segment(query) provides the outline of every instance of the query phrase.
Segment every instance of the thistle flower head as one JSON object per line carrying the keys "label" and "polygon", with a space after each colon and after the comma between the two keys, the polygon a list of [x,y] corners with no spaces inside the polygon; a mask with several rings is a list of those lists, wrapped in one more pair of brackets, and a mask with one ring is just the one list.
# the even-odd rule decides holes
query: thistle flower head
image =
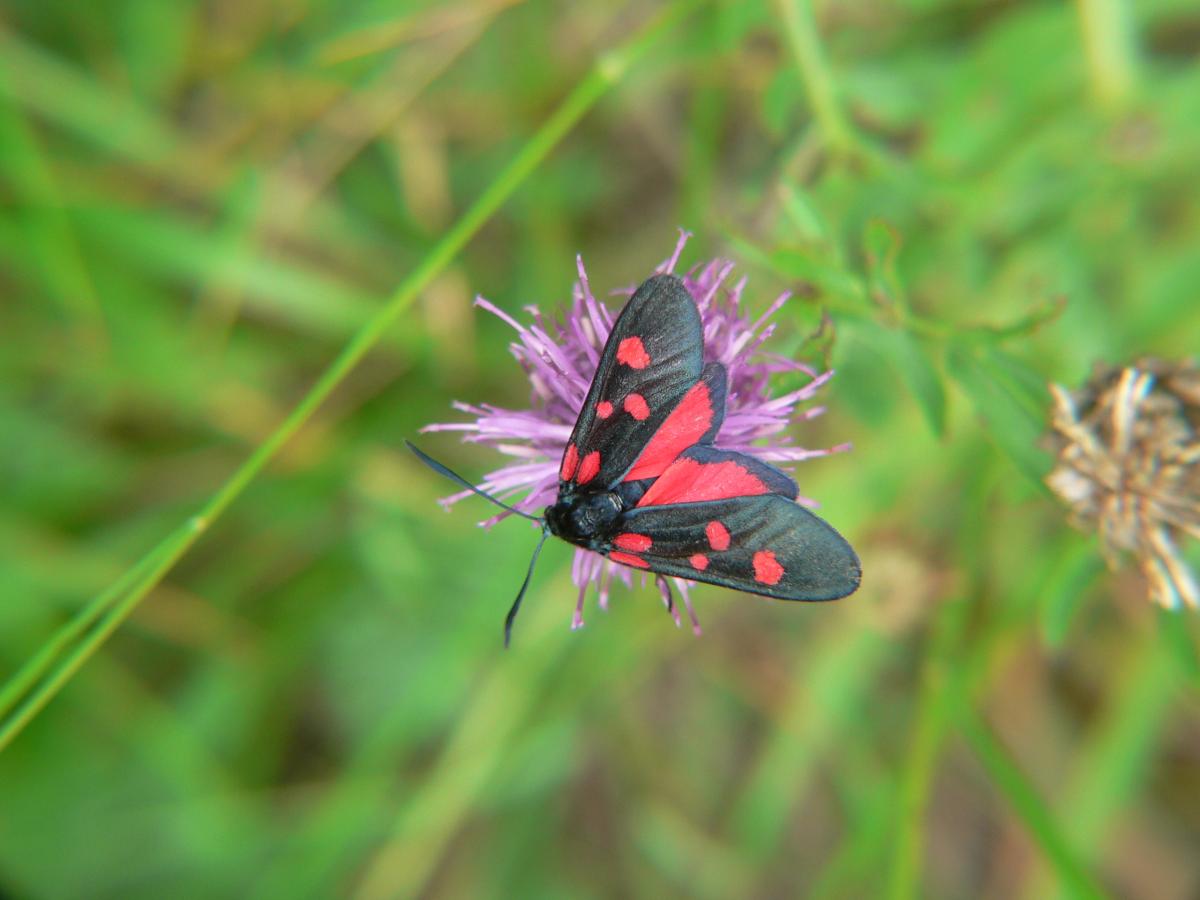
{"label": "thistle flower head", "polygon": [[[530,319],[524,324],[481,297],[475,304],[502,319],[517,332],[510,349],[530,381],[531,395],[529,408],[509,409],[487,404],[453,403],[466,420],[425,426],[423,432],[458,431],[466,442],[488,444],[513,461],[487,474],[478,487],[503,499],[524,494],[513,506],[534,512],[555,501],[560,460],[596,370],[602,350],[618,313],[595,297],[581,259],[577,258],[578,277],[569,306],[557,317],[547,317],[535,306],[524,307]],[[705,360],[723,363],[729,376],[726,414],[715,444],[785,465],[849,448],[845,444],[817,450],[796,445],[787,430],[793,422],[811,419],[822,413],[824,407],[807,405],[834,373],[815,371],[804,364],[763,350],[777,326],[771,319],[790,297],[783,293],[756,319],[741,306],[746,279],[731,281],[733,263],[718,259],[696,266],[681,277],[701,311]],[[576,548],[571,575],[580,592],[571,627],[581,627],[583,601],[590,585],[597,584],[600,606],[606,608],[613,577],[631,586],[633,571],[594,552]],[[807,381],[803,386],[777,396],[772,393],[770,380],[781,373],[796,373]],[[673,273],[690,234],[682,232],[672,254],[655,271]],[[674,578],[697,634],[700,630],[690,600],[688,582]],[[660,591],[679,624],[679,612],[671,603],[666,579],[657,578]],[[465,490],[440,501],[447,507],[472,494]],[[480,524],[487,527],[510,515],[504,511]],[[628,297],[636,287],[613,292]],[[816,505],[803,496],[799,502]]]}
{"label": "thistle flower head", "polygon": [[1200,539],[1200,370],[1189,364],[1172,364],[1148,358],[1126,368],[1098,366],[1082,389],[1072,394],[1058,385],[1051,386],[1055,403],[1052,422],[1058,463],[1047,479],[1048,485],[1069,504],[1080,526],[1097,529],[1111,563],[1120,551],[1133,553],[1148,580],[1151,597],[1166,608],[1200,605],[1200,594],[1195,577],[1180,554],[1176,543],[1184,534]]}

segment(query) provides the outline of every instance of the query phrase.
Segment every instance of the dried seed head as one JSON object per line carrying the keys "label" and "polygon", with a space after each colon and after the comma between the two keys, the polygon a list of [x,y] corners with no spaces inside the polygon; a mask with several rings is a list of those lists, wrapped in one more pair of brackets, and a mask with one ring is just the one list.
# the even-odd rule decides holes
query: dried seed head
{"label": "dried seed head", "polygon": [[1072,394],[1056,384],[1050,387],[1055,399],[1052,440],[1059,462],[1047,478],[1048,485],[1071,506],[1074,518],[1081,528],[1098,530],[1111,564],[1119,551],[1133,552],[1148,580],[1152,599],[1168,608],[1200,606],[1200,588],[1176,546],[1185,534],[1200,539],[1200,372],[1194,364],[1145,359],[1125,368],[1098,366],[1082,389]]}

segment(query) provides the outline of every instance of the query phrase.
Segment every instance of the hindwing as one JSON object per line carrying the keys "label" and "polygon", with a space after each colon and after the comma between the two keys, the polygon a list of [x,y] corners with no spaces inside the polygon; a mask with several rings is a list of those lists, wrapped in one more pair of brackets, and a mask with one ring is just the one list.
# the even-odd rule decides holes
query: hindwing
{"label": "hindwing", "polygon": [[637,507],[623,514],[608,557],[633,567],[785,600],[821,601],[837,599],[856,591],[861,578],[861,565],[852,548],[834,528],[800,505],[779,493],[673,505]]}

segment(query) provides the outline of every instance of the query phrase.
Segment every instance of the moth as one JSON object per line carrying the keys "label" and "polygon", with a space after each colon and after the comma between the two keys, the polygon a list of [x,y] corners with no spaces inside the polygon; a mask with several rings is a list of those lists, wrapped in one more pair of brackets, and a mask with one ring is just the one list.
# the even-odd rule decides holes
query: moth
{"label": "moth", "polygon": [[695,302],[678,276],[660,273],[643,282],[622,310],[605,345],[595,375],[561,460],[556,501],[538,518],[490,496],[409,443],[409,448],[429,467],[509,511],[538,523],[543,529],[523,583],[505,619],[504,640],[508,647],[514,621],[546,538],[552,535],[636,570],[697,581],[782,600],[830,601],[854,593],[862,579],[860,561],[851,546],[832,526],[796,502],[798,486],[786,473],[753,457],[713,446],[725,413],[727,378],[721,363],[704,363],[701,319]]}

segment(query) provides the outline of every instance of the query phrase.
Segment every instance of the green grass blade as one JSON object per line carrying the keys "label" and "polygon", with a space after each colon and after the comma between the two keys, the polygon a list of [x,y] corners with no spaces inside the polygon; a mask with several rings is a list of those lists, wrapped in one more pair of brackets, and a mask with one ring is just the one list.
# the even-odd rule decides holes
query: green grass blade
{"label": "green grass blade", "polygon": [[1069,832],[1075,845],[1087,861],[1101,859],[1116,816],[1132,804],[1152,772],[1164,726],[1174,712],[1183,682],[1177,660],[1163,645],[1159,635],[1150,633],[1113,667],[1121,674],[1103,718],[1076,757],[1075,771],[1066,791],[1065,808],[1070,809]]}
{"label": "green grass blade", "polygon": [[1133,5],[1122,0],[1079,0],[1077,5],[1085,52],[1093,91],[1102,106],[1113,108],[1118,107],[1128,100],[1136,88],[1137,76],[1136,40],[1132,18]]}
{"label": "green grass blade", "polygon": [[[104,593],[98,595],[52,637],[26,666],[7,683],[2,693],[5,703],[3,717],[0,721],[0,753],[4,750],[28,724],[61,690],[70,679],[133,611],[140,600],[170,569],[193,543],[200,530],[193,520],[169,536]],[[29,691],[20,705],[8,713],[6,706],[20,699],[27,685]],[[119,586],[132,582],[136,585],[122,596]],[[105,610],[106,598],[112,606]]]}
{"label": "green grass blade", "polygon": [[998,790],[1003,794],[1026,827],[1031,838],[1054,868],[1064,886],[1068,887],[1072,896],[1083,898],[1101,898],[1108,896],[1070,846],[1051,813],[1036,791],[987,726],[966,703],[960,707],[958,725]]}
{"label": "green grass blade", "polygon": [[[113,603],[127,592],[139,578],[143,578],[171,544],[174,537],[174,532],[123,574],[106,590],[92,598],[90,602],[56,632],[23,667],[8,680],[0,692],[0,717],[7,716],[14,706],[42,679],[57,660],[96,622],[109,610]],[[0,737],[0,750],[4,745],[4,740]]]}
{"label": "green grass blade", "polygon": [[838,102],[835,80],[825,57],[816,25],[814,11],[809,0],[777,0],[776,5],[783,23],[786,39],[802,76],[815,117],[830,149],[836,152],[844,152],[853,146],[853,134]]}
{"label": "green grass blade", "polygon": [[[602,56],[498,176],[394,292],[383,307],[366,322],[271,435],[266,438],[192,519],[150,552],[113,586],[92,600],[3,688],[2,696],[15,700],[36,676],[45,676],[22,705],[0,720],[0,750],[7,746],[55,695],[217,519],[236,500],[421,293],[435,279],[600,98],[622,78],[633,63],[655,44],[676,22],[703,0],[677,0],[627,43]],[[86,630],[107,600],[112,606],[92,631]],[[77,645],[63,656],[64,636],[82,635]]]}
{"label": "green grass blade", "polygon": [[952,683],[951,658],[969,606],[967,600],[957,599],[944,603],[935,621],[932,642],[921,673],[921,688],[909,751],[899,779],[899,818],[888,878],[887,896],[893,900],[906,900],[920,895],[922,858],[924,853],[925,814],[934,773],[941,746],[958,690]]}
{"label": "green grass blade", "polygon": [[743,855],[763,864],[776,851],[820,761],[832,752],[841,735],[847,740],[860,739],[856,728],[868,714],[870,692],[885,665],[892,660],[894,645],[890,638],[852,618],[845,628],[826,635],[818,656],[800,659],[789,680],[792,688],[776,719],[776,726],[757,759],[749,765],[743,790],[728,812],[729,830]]}
{"label": "green grass blade", "polygon": [[[0,65],[6,77],[0,78],[0,93],[101,148],[152,169],[175,167],[182,175],[192,170],[180,164],[181,155],[186,152],[172,131],[136,101],[107,87],[99,80],[57,59],[34,44],[0,26]],[[120,122],[122,127],[114,128],[113,122]]]}
{"label": "green grass blade", "polygon": [[69,215],[64,208],[64,198],[51,160],[43,148],[43,143],[17,103],[5,101],[2,96],[13,93],[6,83],[6,71],[0,65],[0,146],[6,149],[0,156],[0,184],[7,182],[14,195],[25,205],[29,217],[21,251],[38,273],[47,291],[67,312],[77,315],[87,327],[99,335],[103,333],[104,326],[98,300]]}

